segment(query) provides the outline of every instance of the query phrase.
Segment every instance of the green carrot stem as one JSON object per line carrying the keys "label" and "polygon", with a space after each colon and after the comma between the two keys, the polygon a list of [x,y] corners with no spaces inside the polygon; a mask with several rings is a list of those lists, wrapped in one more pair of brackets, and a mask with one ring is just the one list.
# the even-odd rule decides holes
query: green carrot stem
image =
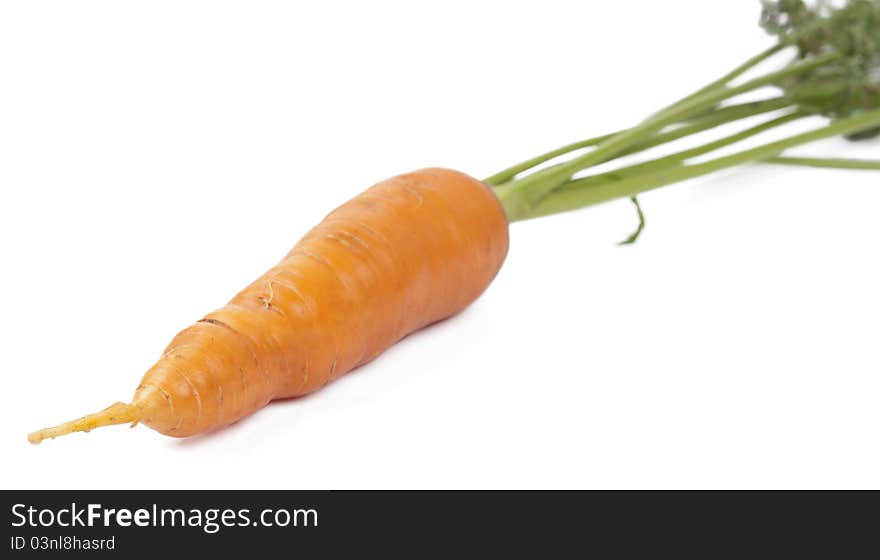
{"label": "green carrot stem", "polygon": [[753,79],[736,86],[712,89],[704,93],[673,105],[645,121],[640,126],[656,126],[657,122],[669,121],[669,119],[679,119],[700,110],[708,109],[720,102],[735,96],[750,92],[762,87],[776,85],[788,78],[799,75],[823,66],[841,57],[836,53],[829,53],[793,63],[781,69]]}
{"label": "green carrot stem", "polygon": [[620,133],[621,131],[615,132],[571,143],[554,150],[546,152],[535,157],[524,161],[503,170],[483,180],[483,182],[491,186],[497,186],[505,183],[511,180],[521,173],[560,156],[585,148],[595,146]]}
{"label": "green carrot stem", "polygon": [[787,47],[789,45],[778,43],[747,60],[728,73],[691,94],[683,98],[679,103],[687,102],[704,94],[712,90],[722,88],[730,84],[730,82],[744,74],[759,64],[767,60]]}
{"label": "green carrot stem", "polygon": [[880,170],[880,160],[832,158],[796,157],[788,157],[778,156],[766,159],[763,163],[822,168],[861,170]]}
{"label": "green carrot stem", "polygon": [[620,156],[629,155],[729,123],[751,117],[795,106],[793,101],[783,96],[770,99],[722,107],[696,119],[686,120],[680,125],[662,132],[621,152]]}
{"label": "green carrot stem", "polygon": [[880,109],[868,112],[835,121],[820,128],[746,150],[698,164],[684,165],[597,185],[589,185],[578,188],[573,187],[560,190],[547,197],[528,214],[519,219],[524,219],[562,212],[597,204],[624,197],[631,197],[643,192],[674,183],[712,173],[735,166],[775,157],[787,149],[826,138],[858,132],[880,125]]}
{"label": "green carrot stem", "polygon": [[625,239],[618,243],[619,246],[634,244],[638,239],[645,227],[646,223],[645,216],[637,197],[631,197],[630,199],[636,209],[638,220],[638,224],[636,230]]}
{"label": "green carrot stem", "polygon": [[513,221],[528,216],[536,205],[579,171],[607,160],[619,154],[628,147],[653,135],[666,126],[708,110],[725,100],[766,86],[776,84],[787,78],[815,69],[839,57],[837,53],[830,53],[791,64],[782,69],[748,81],[738,86],[711,90],[703,94],[673,105],[649,118],[638,125],[606,139],[589,152],[553,168],[542,170],[506,184],[499,194],[503,196],[509,219]]}
{"label": "green carrot stem", "polygon": [[[576,142],[548,152],[510,167],[484,180],[484,182],[492,186],[496,186],[509,181],[517,175],[542,163],[577,150],[597,145],[624,131],[619,131],[612,133]],[[777,44],[742,63],[727,74],[682,99],[679,103],[685,102],[702,95],[713,89],[724,87],[731,81],[777,53],[787,46],[782,44]],[[775,109],[769,108],[771,101],[767,101],[734,106],[710,112],[705,116],[709,119],[713,117],[722,118],[718,113],[726,112],[725,116],[732,116],[736,115],[735,109],[739,108],[743,109],[756,108],[765,103],[768,111]],[[785,98],[776,98],[775,103],[781,102]],[[732,121],[739,117],[733,117]],[[707,120],[707,124],[713,121]],[[782,108],[783,105],[775,108]]]}
{"label": "green carrot stem", "polygon": [[705,144],[653,160],[624,167],[608,172],[572,180],[563,185],[557,192],[614,182],[636,176],[649,174],[680,165],[688,160],[737,143],[772,129],[808,116],[807,112],[795,111],[790,113]]}
{"label": "green carrot stem", "polygon": [[[679,126],[659,133],[653,137],[624,150],[620,155],[628,155],[722,125],[745,118],[762,114],[792,106],[792,101],[783,96],[774,98],[732,105],[712,110],[703,115],[683,121]],[[508,182],[521,173],[556,158],[581,149],[597,145],[619,133],[620,131],[569,144],[517,164],[491,176],[483,181],[490,186],[498,186]]]}

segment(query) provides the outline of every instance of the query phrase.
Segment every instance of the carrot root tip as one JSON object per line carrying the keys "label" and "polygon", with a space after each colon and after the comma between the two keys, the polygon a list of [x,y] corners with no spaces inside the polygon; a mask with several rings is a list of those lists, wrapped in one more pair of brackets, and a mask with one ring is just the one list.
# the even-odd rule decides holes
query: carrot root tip
{"label": "carrot root tip", "polygon": [[93,429],[111,425],[132,423],[132,427],[137,425],[141,418],[142,411],[138,408],[129,404],[118,402],[99,412],[87,415],[79,419],[63,423],[53,427],[43,428],[28,435],[28,441],[33,444],[38,444],[45,440],[76,432],[89,432]]}

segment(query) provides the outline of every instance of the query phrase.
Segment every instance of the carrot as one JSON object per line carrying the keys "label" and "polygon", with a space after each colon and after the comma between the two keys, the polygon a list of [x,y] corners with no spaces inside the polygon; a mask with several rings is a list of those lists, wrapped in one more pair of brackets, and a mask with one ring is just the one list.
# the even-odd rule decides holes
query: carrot
{"label": "carrot", "polygon": [[130,403],[117,403],[103,411],[28,435],[32,444],[61,435],[114,424],[141,423],[166,435],[182,437],[210,431],[234,422],[258,410],[272,400],[307,394],[370,360],[409,333],[457,313],[477,298],[495,277],[508,251],[508,224],[500,202],[485,184],[460,172],[433,167],[382,181],[330,213],[320,224],[307,233],[281,261],[219,309],[177,334],[153,367],[146,372]]}
{"label": "carrot", "polygon": [[[31,442],[112,424],[142,423],[164,434],[181,437],[206,432],[237,421],[275,399],[307,394],[375,357],[407,334],[461,311],[485,290],[501,267],[508,249],[508,223],[567,211],[626,197],[635,203],[641,225],[624,243],[635,242],[645,223],[636,195],[663,186],[752,162],[831,168],[879,169],[878,161],[786,156],[788,149],[837,135],[856,141],[880,135],[880,91],[877,87],[880,56],[880,0],[850,0],[842,6],[809,8],[800,0],[765,1],[761,24],[778,42],[702,88],[627,129],[566,145],[500,171],[482,182],[460,172],[432,167],[381,182],[332,212],[278,264],[220,308],[177,335],[154,366],[144,376],[130,403],[117,403],[100,412],[28,435]],[[772,113],[781,112],[740,132],[679,152],[592,175],[582,173],[616,159],[736,121]],[[820,116],[831,121],[822,126],[714,159],[692,160],[799,119]],[[733,83],[755,68],[788,49],[797,53],[782,69]],[[771,86],[782,90],[781,96],[730,106],[730,99]]]}

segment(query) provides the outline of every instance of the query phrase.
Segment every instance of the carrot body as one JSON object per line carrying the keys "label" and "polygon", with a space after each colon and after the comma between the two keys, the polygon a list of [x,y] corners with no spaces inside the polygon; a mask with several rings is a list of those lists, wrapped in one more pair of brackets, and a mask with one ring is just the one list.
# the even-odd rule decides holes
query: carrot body
{"label": "carrot body", "polygon": [[144,376],[130,405],[120,404],[77,421],[31,434],[31,441],[114,423],[141,422],[165,435],[182,437],[209,431],[234,422],[258,410],[271,400],[307,394],[373,358],[409,333],[461,311],[484,291],[500,269],[508,249],[508,222],[498,199],[485,184],[460,172],[432,167],[382,181],[335,210],[300,240],[284,259],[220,308],[176,335],[156,364]]}

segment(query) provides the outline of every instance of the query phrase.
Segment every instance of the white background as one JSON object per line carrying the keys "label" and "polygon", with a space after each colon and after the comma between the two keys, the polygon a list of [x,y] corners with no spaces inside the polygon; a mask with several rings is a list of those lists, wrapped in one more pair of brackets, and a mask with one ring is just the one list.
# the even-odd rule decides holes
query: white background
{"label": "white background", "polygon": [[[2,487],[12,488],[880,488],[877,221],[880,193],[876,174],[752,166],[662,189],[642,197],[648,226],[637,246],[615,247],[636,223],[628,201],[514,225],[508,262],[488,292],[462,315],[407,338],[379,359],[307,398],[277,403],[221,433],[179,441],[145,429],[109,428],[30,446],[25,433],[129,398],[140,378],[174,333],[222,303],[276,261],[327,211],[383,177],[429,165],[449,166],[481,177],[548,148],[631,124],[771,44],[757,27],[758,2],[560,2],[5,2],[0,10],[0,221],[3,309],[0,327]],[[876,156],[878,145],[831,141],[799,150],[824,155]]]}

